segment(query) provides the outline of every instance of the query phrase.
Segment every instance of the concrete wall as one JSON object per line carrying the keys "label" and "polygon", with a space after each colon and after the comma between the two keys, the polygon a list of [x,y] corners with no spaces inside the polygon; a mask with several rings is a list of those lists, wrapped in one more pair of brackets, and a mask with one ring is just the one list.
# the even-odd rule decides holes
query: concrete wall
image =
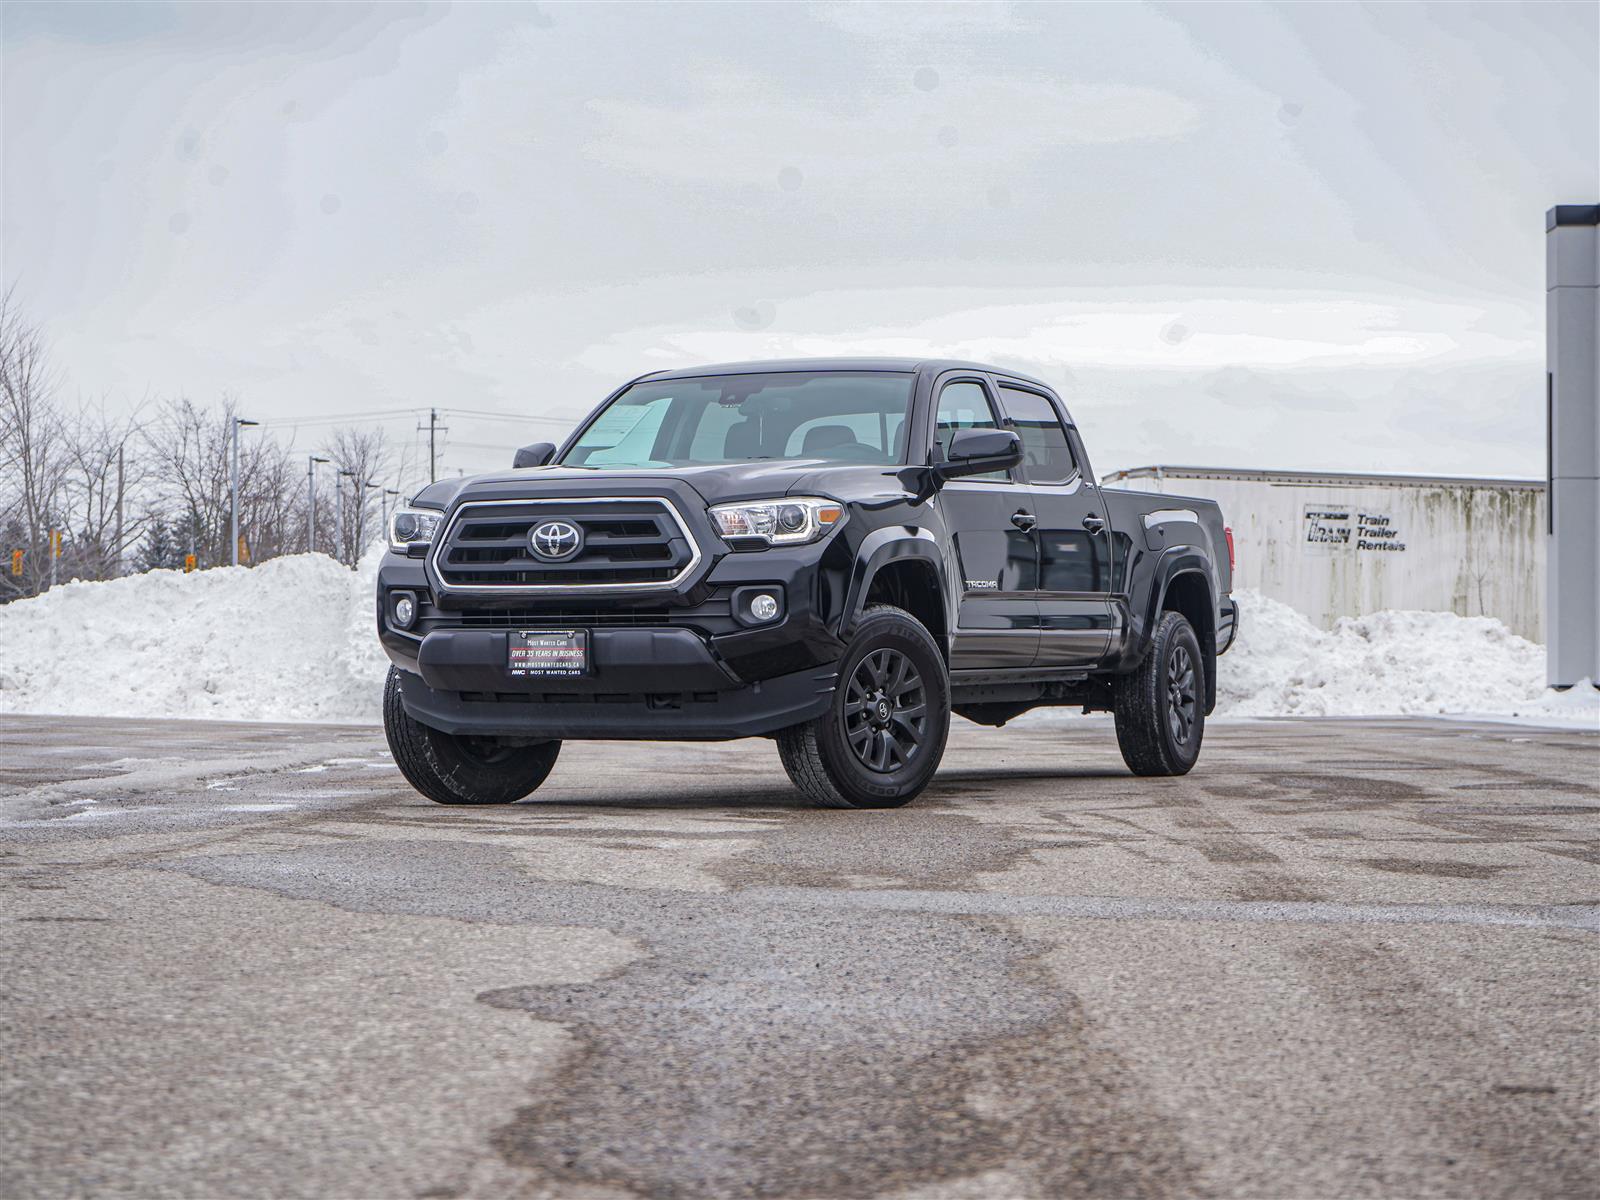
{"label": "concrete wall", "polygon": [[1107,485],[1212,499],[1221,505],[1238,549],[1235,588],[1255,588],[1294,607],[1326,628],[1337,617],[1390,609],[1418,609],[1497,617],[1523,637],[1542,642],[1546,552],[1544,487],[1540,484],[1494,481],[1381,484],[1191,477],[1165,472],[1162,477],[1109,478]]}

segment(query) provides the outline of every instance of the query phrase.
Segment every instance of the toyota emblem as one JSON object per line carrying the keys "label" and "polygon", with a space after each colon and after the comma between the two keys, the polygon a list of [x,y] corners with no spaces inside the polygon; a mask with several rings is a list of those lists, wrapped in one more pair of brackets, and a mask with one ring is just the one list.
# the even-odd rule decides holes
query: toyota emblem
{"label": "toyota emblem", "polygon": [[557,562],[571,559],[581,552],[584,543],[583,534],[577,526],[567,521],[554,520],[542,523],[533,528],[528,537],[529,547],[534,556],[546,561]]}

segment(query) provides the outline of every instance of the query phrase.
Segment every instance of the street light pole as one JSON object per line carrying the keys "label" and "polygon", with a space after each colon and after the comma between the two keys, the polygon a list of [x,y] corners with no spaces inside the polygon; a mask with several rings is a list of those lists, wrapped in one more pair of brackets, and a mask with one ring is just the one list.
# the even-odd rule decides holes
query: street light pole
{"label": "street light pole", "polygon": [[334,556],[336,561],[343,562],[343,514],[342,507],[343,485],[341,480],[346,477],[354,477],[354,473],[347,470],[341,470],[337,472],[335,483],[335,539]]}
{"label": "street light pole", "polygon": [[231,562],[233,566],[239,565],[239,509],[238,498],[239,476],[239,458],[238,433],[240,428],[258,426],[258,422],[235,416],[232,420],[231,436],[232,440],[231,469]]}
{"label": "street light pole", "polygon": [[316,509],[315,465],[328,462],[329,458],[312,455],[308,455],[308,509],[307,532],[307,553],[314,552]]}
{"label": "street light pole", "polygon": [[397,489],[389,488],[383,490],[381,515],[382,525],[382,531],[386,536],[388,525],[389,497],[393,496],[398,500],[399,493]]}

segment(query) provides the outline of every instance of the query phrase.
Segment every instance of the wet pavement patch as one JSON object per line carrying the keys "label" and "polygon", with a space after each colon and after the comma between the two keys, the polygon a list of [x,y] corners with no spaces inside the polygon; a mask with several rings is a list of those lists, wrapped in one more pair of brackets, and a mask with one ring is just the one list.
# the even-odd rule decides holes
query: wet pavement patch
{"label": "wet pavement patch", "polygon": [[1156,1106],[1143,1100],[1115,1055],[1097,1042],[1073,995],[1053,984],[1035,961],[1048,948],[1017,935],[1003,918],[910,910],[819,907],[809,902],[824,889],[699,894],[539,882],[517,872],[497,846],[404,842],[382,847],[347,845],[182,860],[172,868],[218,883],[259,887],[353,909],[521,924],[600,927],[642,943],[648,955],[598,983],[504,987],[479,995],[479,1002],[565,1025],[580,1047],[489,1140],[504,1160],[560,1183],[622,1186],[658,1198],[738,1195],[863,1197],[937,1179],[955,1179],[1024,1162],[1033,1188],[1047,1195],[1162,1195],[1187,1189],[1188,1169]]}
{"label": "wet pavement patch", "polygon": [[1465,879],[1488,879],[1513,868],[1505,865],[1492,865],[1463,862],[1430,861],[1395,858],[1370,858],[1357,860],[1361,865],[1389,873]]}

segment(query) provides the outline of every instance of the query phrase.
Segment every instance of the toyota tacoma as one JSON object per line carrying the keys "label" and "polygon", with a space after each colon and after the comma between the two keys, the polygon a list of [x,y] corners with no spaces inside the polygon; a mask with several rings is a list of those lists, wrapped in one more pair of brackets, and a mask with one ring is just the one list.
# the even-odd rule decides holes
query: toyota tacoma
{"label": "toyota tacoma", "polygon": [[1112,712],[1122,757],[1137,775],[1181,776],[1195,764],[1215,695],[1215,662],[1236,637],[1230,535],[1214,502],[1100,488],[1074,421],[1049,385],[1000,368],[953,361],[831,359],[719,365],[641,375],[610,395],[560,447],[545,442],[517,450],[512,471],[432,483],[391,516],[377,591],[378,635],[392,663],[384,698],[384,725],[397,767],[421,794],[442,804],[505,804],[530,795],[549,775],[563,742],[601,739],[698,740],[773,737],[793,783],[817,804],[881,809],[906,804],[927,786],[942,757],[951,715],[995,727],[1038,705]]}

